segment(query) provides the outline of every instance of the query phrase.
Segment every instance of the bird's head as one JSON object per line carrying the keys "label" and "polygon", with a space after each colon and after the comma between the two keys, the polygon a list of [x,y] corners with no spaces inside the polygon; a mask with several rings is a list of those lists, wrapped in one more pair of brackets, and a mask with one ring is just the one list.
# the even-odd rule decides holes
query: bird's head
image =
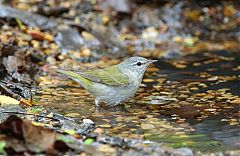
{"label": "bird's head", "polygon": [[131,72],[135,73],[140,77],[142,77],[144,73],[149,65],[150,64],[157,61],[158,60],[149,60],[142,57],[132,57],[124,61],[120,64],[120,66],[131,71]]}

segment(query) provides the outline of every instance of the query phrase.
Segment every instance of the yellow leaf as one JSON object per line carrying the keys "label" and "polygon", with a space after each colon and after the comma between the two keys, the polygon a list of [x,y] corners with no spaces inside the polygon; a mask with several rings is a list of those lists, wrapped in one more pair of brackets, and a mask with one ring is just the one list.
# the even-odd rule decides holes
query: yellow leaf
{"label": "yellow leaf", "polygon": [[19,104],[25,106],[29,106],[27,107],[32,106],[33,106],[33,101],[31,99],[29,100],[22,98],[21,99]]}
{"label": "yellow leaf", "polygon": [[0,104],[3,105],[7,105],[14,104],[18,105],[19,103],[19,101],[8,96],[0,95]]}

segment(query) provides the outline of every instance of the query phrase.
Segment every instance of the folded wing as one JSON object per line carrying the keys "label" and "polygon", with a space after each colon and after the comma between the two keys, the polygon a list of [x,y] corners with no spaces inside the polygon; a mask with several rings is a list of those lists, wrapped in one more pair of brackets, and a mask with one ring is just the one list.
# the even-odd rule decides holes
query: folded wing
{"label": "folded wing", "polygon": [[91,71],[87,71],[83,74],[80,75],[82,76],[96,82],[102,83],[107,85],[116,86],[124,86],[129,84],[129,80],[128,76],[122,73],[117,66],[111,66],[103,69],[99,69]]}
{"label": "folded wing", "polygon": [[81,77],[82,77],[91,81],[104,84],[106,85],[115,86],[124,86],[129,84],[129,80],[128,76],[122,73],[117,66],[112,66],[102,69],[91,70],[74,72],[68,71],[58,70],[58,72],[62,73],[72,78],[78,79]]}

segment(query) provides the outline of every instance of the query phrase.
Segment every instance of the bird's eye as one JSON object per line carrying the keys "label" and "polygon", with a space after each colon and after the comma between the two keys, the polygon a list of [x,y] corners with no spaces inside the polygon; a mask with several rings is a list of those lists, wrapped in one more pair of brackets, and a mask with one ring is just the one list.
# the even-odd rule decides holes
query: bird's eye
{"label": "bird's eye", "polygon": [[141,62],[137,62],[137,65],[140,66],[143,64]]}

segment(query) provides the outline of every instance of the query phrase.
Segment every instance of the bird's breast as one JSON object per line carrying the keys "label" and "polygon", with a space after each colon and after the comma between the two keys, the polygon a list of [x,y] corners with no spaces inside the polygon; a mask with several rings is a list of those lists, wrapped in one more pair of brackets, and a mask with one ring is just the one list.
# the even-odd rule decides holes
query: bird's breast
{"label": "bird's breast", "polygon": [[137,76],[133,73],[128,73],[129,81],[128,85],[118,86],[109,86],[104,84],[96,83],[95,82],[94,88],[96,89],[92,90],[91,89],[91,93],[97,97],[98,99],[102,99],[103,100],[110,104],[115,104],[125,100],[126,99],[133,96],[136,92],[141,82]]}

